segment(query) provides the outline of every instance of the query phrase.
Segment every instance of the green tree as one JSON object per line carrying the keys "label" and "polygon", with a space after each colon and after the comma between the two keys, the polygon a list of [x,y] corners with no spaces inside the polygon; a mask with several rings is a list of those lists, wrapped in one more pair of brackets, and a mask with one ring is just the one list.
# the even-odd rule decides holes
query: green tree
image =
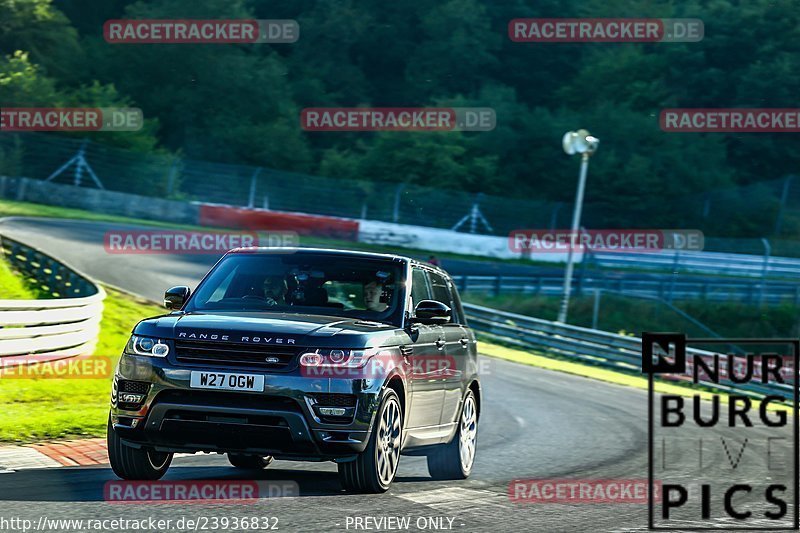
{"label": "green tree", "polygon": [[68,18],[51,5],[51,0],[0,0],[0,55],[9,55],[21,50],[29,53],[31,61],[42,66],[46,74],[55,78],[75,80],[79,72],[84,54],[78,40],[78,35]]}

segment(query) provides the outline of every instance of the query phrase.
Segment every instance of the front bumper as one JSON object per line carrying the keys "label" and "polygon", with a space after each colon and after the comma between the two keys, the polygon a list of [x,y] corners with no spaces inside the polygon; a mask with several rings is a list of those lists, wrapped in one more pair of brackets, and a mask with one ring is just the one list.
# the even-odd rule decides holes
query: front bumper
{"label": "front bumper", "polygon": [[[373,379],[312,378],[295,373],[265,373],[251,370],[215,368],[215,371],[265,375],[265,386],[263,392],[241,392],[194,389],[190,387],[190,374],[195,368],[175,367],[164,359],[125,355],[121,359],[114,380],[114,392],[120,380],[136,381],[150,384],[143,404],[139,407],[118,403],[112,393],[111,421],[115,430],[126,443],[132,446],[171,452],[229,452],[301,460],[347,459],[365,450],[385,380],[377,376]],[[344,408],[344,415],[335,417],[323,416],[319,410],[321,403],[329,402],[328,398],[347,399],[355,403]]]}

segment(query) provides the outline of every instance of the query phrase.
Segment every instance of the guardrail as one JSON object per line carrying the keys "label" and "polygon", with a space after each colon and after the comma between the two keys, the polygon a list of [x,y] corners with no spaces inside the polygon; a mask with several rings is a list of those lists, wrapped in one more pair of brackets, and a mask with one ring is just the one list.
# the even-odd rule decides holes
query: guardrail
{"label": "guardrail", "polygon": [[0,234],[0,250],[15,269],[37,282],[40,290],[53,297],[48,299],[26,300],[0,300],[0,366],[49,361],[91,354],[95,347],[100,329],[105,293],[102,287],[63,263],[32,247]]}
{"label": "guardrail", "polygon": [[714,275],[724,274],[737,276],[800,279],[800,259],[785,257],[771,257],[767,255],[753,255],[733,253],[698,251],[681,251],[672,253],[667,252],[653,253],[612,253],[594,252],[590,260],[594,264],[605,267],[642,269],[647,270],[679,271],[687,273],[700,273]]}
{"label": "guardrail", "polygon": [[[623,335],[550,321],[496,310],[491,308],[465,303],[464,308],[471,327],[485,336],[513,345],[590,364],[623,371],[641,373],[642,363],[642,338]],[[756,397],[760,397],[770,394],[780,394],[789,399],[793,398],[793,387],[788,384],[773,384],[749,383],[735,387],[704,382],[710,386],[730,392],[734,391]],[[713,352],[689,348],[686,355],[698,355],[704,358],[713,358]],[[785,376],[791,375],[790,368],[786,368]],[[689,380],[690,375],[675,378]]]}
{"label": "guardrail", "polygon": [[[666,300],[701,300],[721,302],[738,302],[752,304],[762,303],[772,305],[788,303],[800,306],[800,284],[796,283],[733,281],[722,280],[680,281],[670,278],[659,280],[614,279],[586,277],[579,276],[573,280],[573,292],[578,295],[583,291],[591,293],[595,290],[607,291],[633,296],[655,297]],[[563,294],[563,278],[550,276],[523,277],[519,276],[492,276],[454,275],[454,279],[460,292],[480,292],[497,294],[508,293],[556,296]]]}

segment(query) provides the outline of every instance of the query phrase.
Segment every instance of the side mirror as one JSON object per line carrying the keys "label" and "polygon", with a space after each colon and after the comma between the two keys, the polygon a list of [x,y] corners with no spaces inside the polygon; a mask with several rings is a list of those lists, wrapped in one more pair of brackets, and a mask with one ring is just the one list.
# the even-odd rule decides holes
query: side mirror
{"label": "side mirror", "polygon": [[165,308],[175,310],[181,309],[191,293],[190,287],[184,286],[176,286],[165,291],[164,298],[164,304]]}
{"label": "side mirror", "polygon": [[412,323],[431,324],[445,324],[451,321],[451,311],[450,307],[441,302],[430,300],[422,300],[417,305],[414,312],[414,317],[410,318]]}

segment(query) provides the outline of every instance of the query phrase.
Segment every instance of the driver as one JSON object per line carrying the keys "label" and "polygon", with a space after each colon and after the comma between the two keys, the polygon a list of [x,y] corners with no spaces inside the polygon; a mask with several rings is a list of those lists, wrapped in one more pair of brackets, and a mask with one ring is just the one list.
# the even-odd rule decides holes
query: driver
{"label": "driver", "polygon": [[285,299],[288,292],[288,286],[285,280],[282,276],[269,276],[264,279],[263,286],[264,296],[268,304],[272,306],[279,305],[286,305],[286,300]]}
{"label": "driver", "polygon": [[383,285],[374,280],[363,284],[363,295],[365,308],[370,311],[381,312],[385,311],[388,307],[388,305],[380,301],[381,295],[383,291]]}

